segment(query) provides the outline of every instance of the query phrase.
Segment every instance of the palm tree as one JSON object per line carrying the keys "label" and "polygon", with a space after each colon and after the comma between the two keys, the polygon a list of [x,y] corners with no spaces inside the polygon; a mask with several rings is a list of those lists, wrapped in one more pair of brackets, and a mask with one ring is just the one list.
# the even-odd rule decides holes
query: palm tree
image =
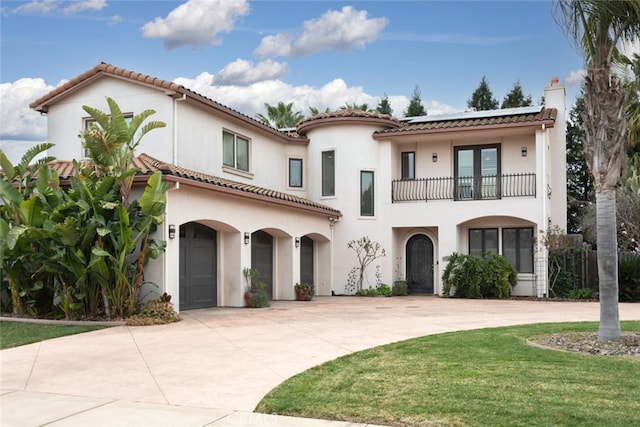
{"label": "palm tree", "polygon": [[618,306],[618,300],[616,210],[616,193],[625,159],[625,143],[627,135],[627,125],[624,93],[620,79],[612,71],[612,66],[618,54],[618,46],[620,42],[637,38],[640,28],[640,4],[635,0],[557,0],[557,15],[559,25],[566,30],[570,39],[581,46],[586,65],[585,88],[585,156],[593,176],[596,195],[596,212],[600,309],[599,340],[620,340],[621,334]]}
{"label": "palm tree", "polygon": [[366,103],[360,104],[355,103],[350,103],[346,103],[340,107],[340,110],[358,110],[368,112],[373,112],[374,110],[368,107],[370,106]]}
{"label": "palm tree", "polygon": [[623,58],[623,61],[629,66],[631,77],[624,82],[624,90],[626,99],[625,103],[627,116],[628,138],[627,137],[628,144],[632,147],[640,143],[640,54],[635,53],[631,58]]}
{"label": "palm tree", "polygon": [[303,119],[304,115],[299,111],[293,111],[293,102],[286,104],[280,100],[276,106],[273,106],[267,103],[264,104],[267,112],[266,116],[260,113],[256,114],[256,118],[263,124],[279,129],[295,127],[297,123]]}
{"label": "palm tree", "polygon": [[309,106],[309,109],[312,116],[313,116],[324,113],[330,113],[331,111],[331,109],[327,107],[326,107],[324,111],[320,111],[319,108],[311,106]]}

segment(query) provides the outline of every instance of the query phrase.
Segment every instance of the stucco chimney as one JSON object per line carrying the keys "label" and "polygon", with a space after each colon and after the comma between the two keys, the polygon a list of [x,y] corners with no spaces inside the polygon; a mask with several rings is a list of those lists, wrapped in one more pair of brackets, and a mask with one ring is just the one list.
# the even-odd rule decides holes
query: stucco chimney
{"label": "stucco chimney", "polygon": [[551,87],[558,87],[559,82],[559,78],[557,77],[552,77],[551,80]]}

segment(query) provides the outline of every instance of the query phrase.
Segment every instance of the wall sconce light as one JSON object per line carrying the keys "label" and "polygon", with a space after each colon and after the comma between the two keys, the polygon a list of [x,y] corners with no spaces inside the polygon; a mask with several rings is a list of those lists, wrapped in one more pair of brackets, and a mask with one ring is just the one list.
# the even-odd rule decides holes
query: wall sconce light
{"label": "wall sconce light", "polygon": [[174,224],[169,224],[168,229],[168,235],[170,239],[174,239],[176,234],[176,228]]}
{"label": "wall sconce light", "polygon": [[299,248],[300,244],[300,239],[299,237],[295,237],[295,247],[298,248]]}
{"label": "wall sconce light", "polygon": [[249,232],[245,232],[244,235],[244,244],[247,245],[250,243],[251,236]]}
{"label": "wall sconce light", "polygon": [[522,147],[521,150],[521,155],[522,157],[526,157],[527,155],[527,151],[528,151],[527,147]]}
{"label": "wall sconce light", "polygon": [[437,153],[433,153],[432,156],[432,160],[433,162],[437,162],[438,158],[438,154]]}

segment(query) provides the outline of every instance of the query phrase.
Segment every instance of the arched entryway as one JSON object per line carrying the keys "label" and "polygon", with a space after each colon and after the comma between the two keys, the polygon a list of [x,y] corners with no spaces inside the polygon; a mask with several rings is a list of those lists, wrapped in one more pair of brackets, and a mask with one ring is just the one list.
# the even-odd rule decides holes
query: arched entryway
{"label": "arched entryway", "polygon": [[260,272],[260,281],[266,284],[266,289],[269,299],[273,299],[273,236],[261,230],[252,233],[251,240],[251,250],[252,268]]}
{"label": "arched entryway", "polygon": [[423,234],[418,234],[411,237],[407,243],[406,248],[406,276],[410,294],[433,294],[434,290],[434,276],[433,253],[434,252],[433,243],[429,237]]}
{"label": "arched entryway", "polygon": [[302,236],[300,240],[300,282],[303,283],[314,284],[314,241],[310,238],[306,236]]}
{"label": "arched entryway", "polygon": [[211,307],[217,306],[217,234],[215,230],[196,223],[188,223],[180,226],[180,238],[179,247],[180,251],[179,286],[179,309],[184,310]]}

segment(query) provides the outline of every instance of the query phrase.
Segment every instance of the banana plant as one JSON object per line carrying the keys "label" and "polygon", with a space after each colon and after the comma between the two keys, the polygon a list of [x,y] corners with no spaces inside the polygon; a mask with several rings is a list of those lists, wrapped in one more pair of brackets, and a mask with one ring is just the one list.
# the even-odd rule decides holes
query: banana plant
{"label": "banana plant", "polygon": [[149,109],[145,110],[128,120],[122,112],[116,101],[107,96],[107,103],[109,107],[109,114],[97,109],[86,105],[82,108],[96,121],[90,123],[89,129],[81,133],[81,137],[90,157],[94,162],[100,175],[115,175],[120,182],[119,188],[123,203],[127,208],[129,204],[129,198],[134,177],[137,171],[133,166],[133,160],[135,152],[144,136],[152,130],[165,127],[166,123],[159,121],[149,121],[144,123],[151,115],[155,114],[155,110]]}
{"label": "banana plant", "polygon": [[0,257],[2,261],[2,269],[8,280],[14,313],[23,314],[28,307],[33,305],[34,294],[51,282],[42,277],[43,272],[41,262],[46,255],[46,233],[42,228],[46,215],[45,211],[58,196],[53,194],[60,189],[49,185],[52,180],[54,184],[58,176],[49,170],[47,164],[54,157],[45,156],[35,161],[36,157],[54,145],[46,143],[37,145],[27,150],[17,165],[13,165],[4,152],[0,149],[0,164],[3,174],[0,184],[0,198],[2,202],[0,209]]}

